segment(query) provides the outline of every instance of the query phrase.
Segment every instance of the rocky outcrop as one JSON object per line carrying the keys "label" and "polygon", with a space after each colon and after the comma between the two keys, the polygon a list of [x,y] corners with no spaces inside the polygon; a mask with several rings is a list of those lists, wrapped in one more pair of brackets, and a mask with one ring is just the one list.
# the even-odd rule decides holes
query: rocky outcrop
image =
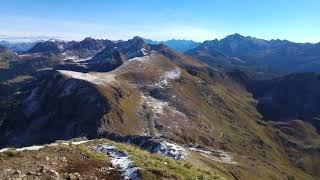
{"label": "rocky outcrop", "polygon": [[133,39],[127,41],[123,41],[116,44],[116,47],[129,59],[131,59],[135,57],[139,57],[144,56],[150,52],[150,47],[144,42],[142,38],[138,37],[134,37]]}
{"label": "rocky outcrop", "polygon": [[90,71],[100,71],[105,72],[113,70],[122,65],[127,59],[127,57],[120,51],[116,49],[112,48],[107,48],[100,52],[89,61],[87,61],[87,65]]}

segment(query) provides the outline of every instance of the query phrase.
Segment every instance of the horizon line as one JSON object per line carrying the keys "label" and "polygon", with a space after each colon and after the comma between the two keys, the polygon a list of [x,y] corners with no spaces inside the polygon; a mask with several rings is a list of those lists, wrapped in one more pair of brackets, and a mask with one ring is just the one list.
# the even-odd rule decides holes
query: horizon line
{"label": "horizon line", "polygon": [[52,40],[59,41],[63,41],[67,42],[74,41],[81,41],[87,38],[90,38],[98,40],[103,40],[120,41],[124,41],[132,39],[135,37],[139,37],[145,40],[150,40],[159,43],[168,41],[173,40],[192,41],[196,43],[202,43],[207,41],[211,41],[218,40],[220,41],[230,36],[239,35],[246,38],[254,38],[260,40],[271,41],[275,41],[279,40],[282,41],[286,41],[299,44],[319,44],[320,42],[313,42],[307,41],[301,42],[289,40],[284,38],[285,39],[275,38],[261,38],[253,36],[247,35],[243,35],[239,33],[234,33],[227,35],[222,38],[206,39],[208,40],[200,41],[192,39],[182,38],[171,38],[163,40],[155,40],[151,38],[146,38],[142,36],[134,36],[130,38],[124,39],[119,39],[101,38],[92,36],[88,36],[80,38],[73,39],[69,39],[65,37],[51,36],[39,35],[41,36],[15,36],[1,35],[0,33],[0,41],[6,41],[10,43],[30,43],[40,41],[48,41]]}

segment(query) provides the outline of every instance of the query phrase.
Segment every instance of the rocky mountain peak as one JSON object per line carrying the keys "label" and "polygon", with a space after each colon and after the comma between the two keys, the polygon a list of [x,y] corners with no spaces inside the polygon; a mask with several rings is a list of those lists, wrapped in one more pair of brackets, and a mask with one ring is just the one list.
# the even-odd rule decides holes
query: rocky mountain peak
{"label": "rocky mountain peak", "polygon": [[34,53],[51,52],[57,53],[59,52],[63,52],[65,47],[65,43],[64,42],[54,41],[46,41],[44,42],[40,42],[34,45],[31,49],[26,52],[30,53]]}
{"label": "rocky mountain peak", "polygon": [[124,63],[127,59],[125,55],[117,49],[115,48],[106,48],[100,52],[96,55],[89,61],[88,60],[88,65],[92,71],[104,71],[104,72],[113,70],[114,69],[115,69]]}
{"label": "rocky mountain peak", "polygon": [[150,46],[146,44],[142,38],[136,36],[136,37],[127,41],[124,41],[120,42],[116,45],[119,50],[126,55],[128,59],[130,59],[136,57],[140,57],[145,55],[149,53],[150,51]]}
{"label": "rocky mountain peak", "polygon": [[237,33],[230,35],[226,37],[223,39],[221,40],[240,40],[246,38],[246,37],[239,34],[240,33]]}
{"label": "rocky mountain peak", "polygon": [[139,36],[135,36],[132,40],[143,41],[143,38]]}
{"label": "rocky mountain peak", "polygon": [[79,42],[79,43],[81,47],[82,48],[92,50],[101,50],[105,47],[103,41],[94,39],[89,37]]}

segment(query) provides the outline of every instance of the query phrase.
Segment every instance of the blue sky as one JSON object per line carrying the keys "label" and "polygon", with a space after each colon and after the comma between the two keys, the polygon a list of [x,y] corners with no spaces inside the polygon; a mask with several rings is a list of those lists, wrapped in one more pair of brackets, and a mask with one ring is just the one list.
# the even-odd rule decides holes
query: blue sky
{"label": "blue sky", "polygon": [[0,39],[39,38],[57,38],[69,40],[79,40],[85,37],[106,38],[114,40],[131,38],[136,35],[156,40],[179,39],[191,39],[197,41],[209,40],[217,38],[220,39],[230,34],[237,33],[244,35],[248,35],[266,39],[286,39],[298,42],[320,42],[320,0],[0,0],[1,4],[0,9]]}

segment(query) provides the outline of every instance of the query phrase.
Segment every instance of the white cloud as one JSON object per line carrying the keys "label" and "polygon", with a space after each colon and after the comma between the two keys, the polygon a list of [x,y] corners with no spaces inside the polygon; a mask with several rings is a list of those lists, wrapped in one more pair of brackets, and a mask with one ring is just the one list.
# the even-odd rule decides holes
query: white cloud
{"label": "white cloud", "polygon": [[95,38],[117,40],[122,39],[124,40],[129,39],[135,36],[139,36],[155,40],[182,39],[189,39],[197,41],[211,40],[216,38],[219,39],[223,38],[228,35],[236,32],[245,35],[255,36],[256,37],[266,39],[273,39],[277,38],[282,39],[286,38],[289,40],[299,42],[316,42],[320,41],[320,37],[312,34],[318,34],[309,29],[301,29],[304,31],[310,31],[309,35],[305,36],[299,33],[292,32],[288,29],[276,28],[280,30],[275,31],[266,27],[245,29],[238,29],[232,28],[232,30],[206,26],[204,22],[193,20],[182,22],[178,20],[182,15],[172,10],[168,11],[173,13],[169,16],[165,16],[162,20],[160,15],[158,21],[155,20],[150,23],[137,21],[136,23],[129,23],[124,24],[120,22],[111,22],[106,19],[105,23],[78,21],[52,19],[24,17],[2,14],[0,12],[0,39],[11,40],[16,40],[20,41],[25,40],[50,39],[51,38],[69,40],[80,40],[86,37],[91,37]]}
{"label": "white cloud", "polygon": [[2,39],[5,35],[7,38],[14,37],[18,38],[20,37],[33,39],[39,37],[56,37],[67,40],[79,40],[86,37],[105,38],[114,40],[123,39],[128,39],[134,36],[140,36],[156,40],[165,40],[174,38],[177,39],[191,39],[199,41],[223,37],[224,34],[220,34],[211,30],[202,27],[197,25],[192,26],[183,24],[161,23],[155,23],[147,25],[143,25],[135,24],[137,25],[119,24],[103,24],[84,22],[50,20],[38,18],[19,17],[2,15],[0,18],[0,34],[2,34]]}

